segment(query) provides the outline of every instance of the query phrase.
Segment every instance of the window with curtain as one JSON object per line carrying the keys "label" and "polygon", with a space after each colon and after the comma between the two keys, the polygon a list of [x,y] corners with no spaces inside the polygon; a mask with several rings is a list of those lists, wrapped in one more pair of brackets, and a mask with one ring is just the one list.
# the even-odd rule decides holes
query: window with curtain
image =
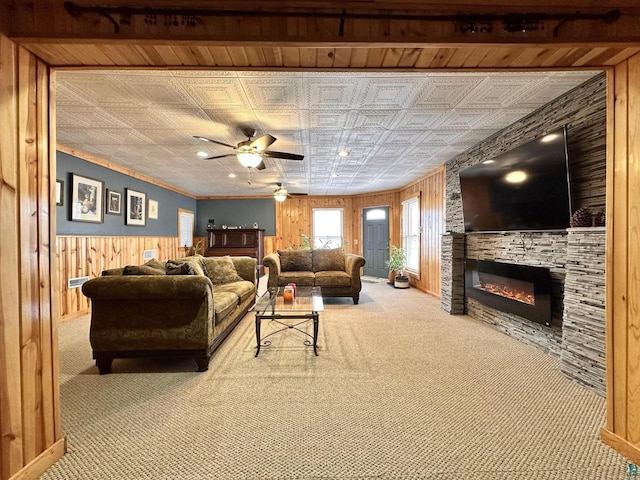
{"label": "window with curtain", "polygon": [[340,208],[315,208],[313,211],[313,249],[324,248],[335,248],[342,247],[343,227],[343,210]]}
{"label": "window with curtain", "polygon": [[406,270],[415,273],[419,273],[420,261],[420,214],[419,197],[417,196],[408,199],[402,202],[401,223],[402,248],[404,249],[406,257]]}

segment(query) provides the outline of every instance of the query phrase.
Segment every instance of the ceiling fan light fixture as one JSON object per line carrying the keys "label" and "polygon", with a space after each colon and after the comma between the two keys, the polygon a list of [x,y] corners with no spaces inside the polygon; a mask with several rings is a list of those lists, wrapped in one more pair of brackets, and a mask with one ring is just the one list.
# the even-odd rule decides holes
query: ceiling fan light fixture
{"label": "ceiling fan light fixture", "polygon": [[348,156],[350,152],[348,150],[344,149],[338,152],[338,156],[343,157],[344,157]]}
{"label": "ceiling fan light fixture", "polygon": [[286,200],[288,194],[287,190],[281,187],[277,189],[274,193],[274,199],[279,202],[282,202]]}
{"label": "ceiling fan light fixture", "polygon": [[256,153],[252,152],[238,152],[236,155],[241,165],[247,168],[254,168],[258,166],[262,161],[262,156]]}

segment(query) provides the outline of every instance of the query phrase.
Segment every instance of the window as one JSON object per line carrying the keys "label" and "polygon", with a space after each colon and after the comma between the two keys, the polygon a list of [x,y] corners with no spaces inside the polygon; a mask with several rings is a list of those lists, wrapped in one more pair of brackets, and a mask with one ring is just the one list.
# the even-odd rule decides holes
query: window
{"label": "window", "polygon": [[180,244],[180,247],[193,247],[194,216],[194,212],[189,210],[178,208],[178,236]]}
{"label": "window", "polygon": [[415,273],[419,273],[420,259],[420,214],[419,197],[413,197],[402,202],[401,223],[402,246],[404,249],[406,257],[406,269]]}
{"label": "window", "polygon": [[366,220],[385,220],[386,218],[386,210],[384,209],[372,209],[366,211]]}
{"label": "window", "polygon": [[336,208],[318,208],[313,210],[313,248],[335,248],[342,247],[343,225],[343,213],[342,209]]}

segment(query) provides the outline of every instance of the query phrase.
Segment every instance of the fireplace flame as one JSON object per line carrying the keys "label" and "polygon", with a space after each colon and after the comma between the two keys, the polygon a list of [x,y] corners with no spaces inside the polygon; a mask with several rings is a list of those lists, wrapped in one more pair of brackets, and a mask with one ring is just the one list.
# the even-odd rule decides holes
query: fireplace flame
{"label": "fireplace flame", "polygon": [[491,293],[497,295],[524,303],[530,305],[535,305],[534,295],[523,290],[519,290],[508,286],[491,283],[480,283],[480,289]]}

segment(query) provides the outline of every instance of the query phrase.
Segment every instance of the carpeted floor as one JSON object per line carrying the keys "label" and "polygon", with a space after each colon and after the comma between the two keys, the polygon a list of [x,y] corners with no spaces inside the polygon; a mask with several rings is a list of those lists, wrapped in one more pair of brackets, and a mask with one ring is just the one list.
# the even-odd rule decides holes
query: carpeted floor
{"label": "carpeted floor", "polygon": [[399,291],[384,284],[365,283],[359,306],[346,299],[329,299],[321,316],[319,357],[290,331],[273,338],[274,344],[254,359],[255,343],[252,314],[247,315],[213,357],[208,372],[196,373],[194,361],[138,360],[115,360],[112,375],[99,376],[92,362],[88,338],[88,317],[60,325],[60,365],[63,426],[70,450],[42,479],[226,479],[260,480],[343,479],[469,479],[480,480],[535,479],[623,480],[626,472],[626,460],[598,440],[598,431],[604,420],[606,401],[562,376],[556,360],[467,317],[445,315],[437,301],[413,289]]}

